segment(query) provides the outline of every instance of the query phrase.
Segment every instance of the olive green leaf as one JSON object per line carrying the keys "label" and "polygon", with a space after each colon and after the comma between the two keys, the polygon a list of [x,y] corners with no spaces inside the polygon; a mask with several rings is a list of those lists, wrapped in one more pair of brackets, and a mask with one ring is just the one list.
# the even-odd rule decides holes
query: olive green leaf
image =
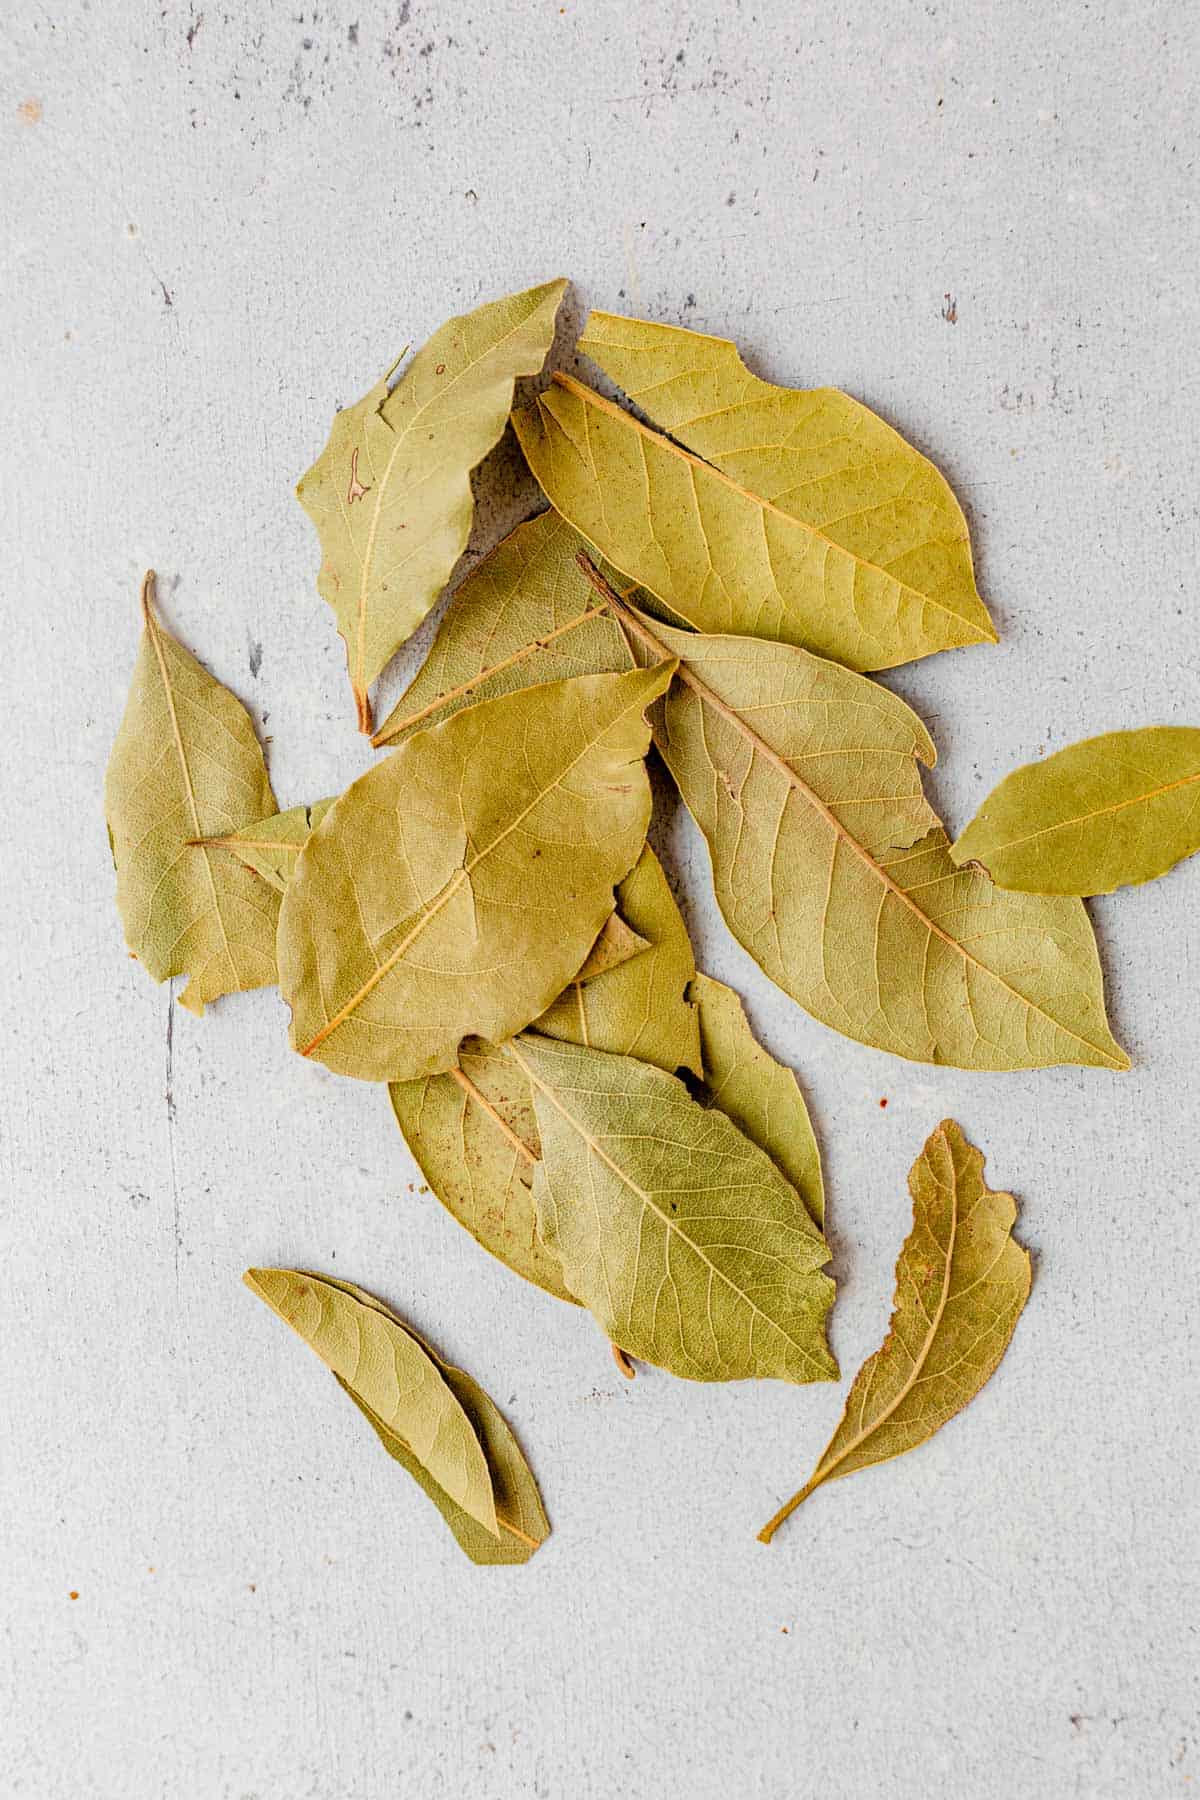
{"label": "olive green leaf", "polygon": [[692,983],[698,1010],[705,1084],[711,1103],[719,1107],[749,1139],[763,1149],[803,1199],[817,1226],[823,1225],[824,1196],[820,1156],[804,1099],[792,1071],[778,1062],[756,1041],[739,997],[732,989],[702,973]]}
{"label": "olive green leaf", "polygon": [[226,850],[281,894],[294,871],[296,860],[309,834],[333,804],[333,798],[326,798],[310,806],[300,805],[248,824],[236,832],[190,840],[195,846]]}
{"label": "olive green leaf", "polygon": [[399,646],[425,617],[467,544],[473,513],[470,474],[501,437],[512,402],[515,377],[537,373],[550,349],[556,313],[567,283],[557,280],[482,306],[443,325],[417,354],[393,387],[390,370],[360,401],[336,414],[325,450],[297,485],[297,496],[317,527],[322,553],[317,589],[333,610],[343,639],[361,730],[372,729],[367,690]]}
{"label": "olive green leaf", "polygon": [[1107,1027],[1096,941],[1081,901],[1006,894],[977,870],[955,869],[945,836],[922,794],[917,763],[933,764],[934,748],[921,722],[900,699],[875,684],[793,646],[750,639],[681,633],[622,606],[611,599],[647,657],[680,656],[678,676],[654,717],[655,742],[710,848],[717,901],[731,930],[769,976],[813,1016],[848,1036],[905,1058],[977,1069],[1021,1069],[1065,1062],[1123,1069],[1129,1064]]}
{"label": "olive green leaf", "polygon": [[[556,377],[557,385],[514,416],[514,427],[534,474],[553,505],[613,566],[659,599],[674,618],[707,632],[736,632],[805,646],[857,670],[883,669],[941,649],[995,638],[980,602],[966,613],[935,601],[896,575],[843,547],[815,527],[759,497],[569,377]],[[855,504],[851,485],[843,495],[847,511]]]}
{"label": "olive green leaf", "polygon": [[699,1016],[688,988],[696,973],[690,938],[658,859],[648,845],[617,891],[618,915],[650,942],[651,948],[604,973],[589,972],[588,964],[533,1025],[546,1036],[638,1058],[673,1073],[684,1067],[698,1076],[702,1073]]}
{"label": "olive green leaf", "polygon": [[842,1419],[808,1483],[779,1510],[758,1537],[768,1543],[780,1524],[820,1485],[905,1453],[928,1439],[978,1393],[1002,1359],[1030,1290],[1030,1255],[1010,1236],[1017,1210],[1012,1194],[991,1191],[984,1182],[982,1154],[966,1140],[957,1124],[947,1120],[931,1135],[909,1176],[914,1225],[897,1261],[894,1307],[886,1340],[859,1370],[848,1396]]}
{"label": "olive green leaf", "polygon": [[585,677],[527,688],[481,702],[408,739],[347,789],[308,838],[283,899],[278,932],[279,987],[292,1009],[292,1046],[341,1073],[371,1080],[405,1080],[456,1066],[460,1042],[471,1034],[499,1043],[539,1015],[580,967],[613,907],[613,888],[641,853],[651,798],[643,758],[650,736],[643,712],[670,679],[672,663],[659,669]]}
{"label": "olive green leaf", "polygon": [[329,1280],[331,1285],[375,1310],[414,1340],[436,1367],[469,1420],[485,1456],[492,1484],[499,1537],[478,1522],[448,1495],[402,1437],[398,1437],[339,1374],[338,1383],[366,1418],[388,1454],[405,1468],[439,1510],[462,1549],[474,1563],[487,1566],[525,1564],[551,1531],[533,1474],[508,1423],[482,1387],[464,1371],[445,1361],[425,1338],[374,1297],[349,1283]]}
{"label": "olive green leaf", "polygon": [[584,982],[620,967],[632,958],[650,948],[650,942],[631,927],[617,911],[607,919],[581,968],[574,979],[578,982]]}
{"label": "olive green leaf", "polygon": [[564,1283],[559,1258],[544,1245],[538,1232],[532,1186],[540,1144],[529,1085],[525,1075],[500,1048],[469,1038],[460,1051],[459,1066],[449,1072],[389,1085],[391,1103],[404,1139],[436,1198],[481,1246],[522,1277],[564,1301],[574,1301]]}
{"label": "olive green leaf", "polygon": [[1161,726],[1115,732],[1080,741],[1038,762],[1016,769],[995,788],[950,851],[955,863],[977,862],[1002,887],[1030,893],[1080,896],[1108,893],[1123,885],[1138,885],[1162,875],[1178,861],[1200,851],[1200,728]]}
{"label": "olive green leaf", "polygon": [[142,588],[143,631],[126,708],[111,753],[105,781],[105,806],[117,877],[117,902],[128,946],[157,982],[178,974],[191,977],[180,1004],[199,1014],[218,995],[274,983],[277,899],[242,866],[217,852],[190,846],[193,839],[233,831],[274,811],[275,804],[255,730],[242,704],[166,632],[155,614],[154,572],[147,573]]}
{"label": "olive green leaf", "polygon": [[[836,389],[799,390],[775,386],[749,372],[732,342],[673,327],[593,311],[579,346],[661,429],[734,482],[841,548],[876,582],[880,573],[900,585],[901,601],[937,649],[945,633],[954,642],[994,639],[994,629],[976,588],[966,519],[947,482],[932,464],[871,410]],[[722,620],[707,628],[742,629],[741,624]]]}
{"label": "olive green leaf", "polygon": [[627,671],[634,663],[618,626],[587,583],[575,560],[585,541],[551,510],[519,527],[479,564],[452,596],[432,646],[416,676],[372,741],[377,746],[391,745],[467,705],[519,687],[584,674]]}
{"label": "olive green leaf", "polygon": [[389,1431],[401,1439],[450,1499],[493,1536],[499,1535],[492,1479],[488,1462],[471,1422],[434,1360],[405,1326],[377,1304],[338,1284],[308,1272],[278,1268],[253,1268],[244,1275],[245,1284],[294,1330]]}
{"label": "olive green leaf", "polygon": [[720,1111],[699,1105],[679,1080],[646,1063],[526,1033],[504,1048],[532,1085],[542,1153],[533,1175],[539,1227],[548,1248],[559,1254],[568,1288],[590,1308],[607,1336],[629,1354],[695,1381],[774,1377],[800,1382],[833,1378],[837,1370],[825,1339],[825,1320],[835,1289],[823,1270],[829,1249],[798,1195],[767,1156]]}

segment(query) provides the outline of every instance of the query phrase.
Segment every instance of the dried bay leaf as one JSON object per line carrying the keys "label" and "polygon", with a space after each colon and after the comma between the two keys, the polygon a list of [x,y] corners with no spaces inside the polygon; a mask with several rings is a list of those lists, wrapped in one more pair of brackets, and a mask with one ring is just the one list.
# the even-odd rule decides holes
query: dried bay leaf
{"label": "dried bay leaf", "polygon": [[673,664],[661,668],[550,683],[485,700],[408,739],[346,790],[308,838],[282,902],[278,938],[279,984],[292,1009],[291,1042],[341,1074],[397,1082],[454,1067],[464,1037],[502,1041],[544,1010],[582,963],[613,908],[613,888],[634,864],[645,838],[651,800],[643,759],[650,732],[643,713],[669,680]]}
{"label": "dried bay leaf", "polygon": [[696,971],[690,938],[658,859],[647,844],[636,866],[617,889],[618,915],[650,942],[650,948],[609,971],[597,973],[585,966],[571,984],[534,1023],[534,1029],[547,1036],[637,1058],[672,1073],[685,1068],[698,1076],[702,1073],[699,1014],[689,990]]}
{"label": "dried bay leaf", "polygon": [[816,1225],[823,1225],[824,1193],[819,1152],[805,1103],[793,1071],[776,1061],[754,1037],[738,994],[706,974],[698,974],[693,985],[698,1010],[705,1084],[710,1098],[752,1142],[765,1151],[803,1199]]}
{"label": "dried bay leaf", "polygon": [[349,1283],[330,1280],[330,1284],[376,1310],[411,1337],[434,1364],[469,1420],[486,1458],[492,1485],[499,1535],[495,1535],[450,1498],[402,1437],[398,1436],[339,1375],[337,1381],[370,1424],[387,1453],[409,1473],[441,1513],[460,1546],[472,1561],[483,1566],[525,1564],[551,1531],[535,1479],[510,1426],[485,1390],[467,1373],[444,1360],[431,1343],[376,1298]]}
{"label": "dried bay leaf", "polygon": [[851,1388],[841,1422],[806,1485],[782,1507],[758,1536],[767,1543],[781,1524],[819,1485],[900,1455],[926,1441],[976,1395],[995,1370],[1008,1345],[1031,1287],[1030,1255],[1010,1236],[1017,1212],[1013,1195],[989,1190],[983,1178],[983,1156],[948,1119],[930,1136],[910,1175],[914,1225],[897,1261],[894,1307],[885,1343],[860,1369]]}
{"label": "dried bay leaf", "polygon": [[197,1013],[222,994],[274,984],[277,900],[246,868],[214,851],[190,847],[192,839],[231,832],[276,810],[255,728],[241,703],[163,628],[155,612],[154,574],[149,572],[142,586],[143,631],[127,703],[106,771],[105,806],[117,877],[117,903],[129,948],[157,982],[178,975],[190,976],[180,1004]]}
{"label": "dried bay leaf", "polygon": [[967,523],[948,483],[933,464],[867,407],[836,389],[799,390],[779,387],[750,373],[732,342],[673,327],[593,311],[578,346],[665,432],[744,489],[809,526],[865,565],[900,582],[910,607],[919,595],[948,616],[951,632],[965,626],[987,640],[995,635],[975,583]]}
{"label": "dried bay leaf", "polygon": [[556,280],[484,305],[439,327],[391,388],[390,372],[359,401],[336,414],[326,448],[297,485],[297,496],[317,528],[323,554],[317,589],[334,611],[343,639],[361,730],[372,731],[368,689],[398,648],[426,615],[467,544],[473,513],[470,473],[502,436],[512,402],[515,377],[537,373],[549,350],[565,281]]}
{"label": "dried bay leaf", "polygon": [[1200,851],[1200,728],[1159,726],[1108,733],[1078,742],[1040,761],[1014,770],[994,789],[950,851],[956,864],[976,862],[1002,887],[1029,893],[1082,896],[1108,893],[1121,886],[1141,884],[1164,874],[1177,862]]}
{"label": "dried bay leaf", "polygon": [[260,820],[256,820],[235,832],[192,840],[195,847],[226,850],[281,894],[294,871],[296,859],[309,834],[333,804],[333,798],[326,798],[310,806],[299,805]]}
{"label": "dried bay leaf", "polygon": [[427,658],[372,742],[378,747],[392,744],[470,704],[516,688],[578,675],[625,671],[634,663],[619,627],[588,584],[575,560],[585,541],[555,512],[549,511],[520,526],[478,565],[452,596]]}
{"label": "dried bay leaf", "polygon": [[835,1289],[823,1271],[829,1249],[798,1195],[769,1158],[718,1110],[700,1106],[677,1079],[643,1062],[525,1033],[504,1050],[531,1083],[543,1155],[533,1173],[539,1228],[548,1248],[559,1254],[567,1286],[593,1313],[607,1336],[629,1354],[695,1381],[775,1377],[801,1382],[834,1378],[836,1367],[825,1340],[825,1320]]}
{"label": "dried bay leaf", "polygon": [[451,1500],[494,1537],[499,1534],[492,1480],[486,1456],[468,1416],[435,1363],[412,1333],[382,1307],[337,1283],[303,1271],[257,1267],[246,1272],[245,1284],[294,1330],[389,1432],[401,1440]]}
{"label": "dried bay leaf", "polygon": [[922,794],[917,763],[933,764],[934,748],[921,722],[902,701],[877,685],[795,646],[675,631],[611,599],[646,657],[680,656],[679,674],[654,716],[655,742],[709,846],[717,901],[731,930],[769,976],[812,1015],[847,1036],[912,1060],[999,1071],[1071,1063],[1125,1070],[1129,1061],[1108,1030],[1095,937],[1081,901],[1008,894],[976,870],[955,868],[945,835]]}
{"label": "dried bay leaf", "polygon": [[559,1257],[546,1247],[538,1233],[532,1183],[541,1147],[528,1079],[500,1048],[472,1038],[461,1049],[458,1069],[389,1086],[389,1096],[399,1127],[430,1188],[444,1207],[484,1248],[519,1275],[564,1301],[574,1301],[564,1282]]}
{"label": "dried bay leaf", "polygon": [[570,377],[555,376],[556,385],[512,419],[526,459],[551,503],[617,569],[657,597],[675,619],[707,632],[733,632],[801,645],[855,669],[883,669],[945,648],[995,639],[981,603],[966,615],[934,600],[794,516],[745,489]]}

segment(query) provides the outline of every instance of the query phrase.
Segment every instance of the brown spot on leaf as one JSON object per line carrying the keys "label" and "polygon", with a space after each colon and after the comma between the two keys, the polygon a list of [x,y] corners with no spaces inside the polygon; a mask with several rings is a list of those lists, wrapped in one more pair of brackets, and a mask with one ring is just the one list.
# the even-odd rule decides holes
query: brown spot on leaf
{"label": "brown spot on leaf", "polygon": [[351,460],[350,481],[347,493],[347,505],[352,504],[355,500],[360,500],[370,490],[359,480],[357,469],[359,451],[357,447],[353,450]]}

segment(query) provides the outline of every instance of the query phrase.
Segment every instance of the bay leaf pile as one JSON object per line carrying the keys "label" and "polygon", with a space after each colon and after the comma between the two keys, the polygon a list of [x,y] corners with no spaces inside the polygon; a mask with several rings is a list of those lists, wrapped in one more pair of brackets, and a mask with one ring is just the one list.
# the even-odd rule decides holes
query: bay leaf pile
{"label": "bay leaf pile", "polygon": [[[181,978],[190,1011],[232,992],[276,984],[289,1008],[292,1048],[343,1076],[384,1085],[400,1131],[437,1199],[486,1250],[543,1290],[592,1314],[626,1372],[635,1358],[689,1380],[836,1380],[825,1327],[833,1297],[818,1146],[796,1078],[756,1041],[737,994],[697,969],[684,920],[649,841],[655,754],[707,842],[716,902],[732,933],[783,992],[832,1030],[897,1057],[976,1070],[1129,1066],[1106,1021],[1099,956],[1082,896],[1149,879],[1200,848],[1200,729],[1157,726],[1094,738],[1008,777],[955,841],[926,801],[920,776],[937,755],[926,726],[871,674],[997,636],[975,582],[966,520],[944,476],[890,426],[840,391],[781,389],[751,374],[733,344],[674,327],[593,312],[578,345],[607,391],[560,370],[514,412],[515,383],[544,369],[566,284],[555,280],[455,318],[342,412],[297,491],[321,542],[317,585],[344,639],[353,717],[379,755],[344,792],[278,809],[251,719],[237,699],[164,629],[146,576],[141,647],[106,780],[106,808],[127,946],[154,979]],[[763,1531],[764,1540],[815,1487],[916,1446],[966,1404],[999,1363],[1029,1290],[1029,1259],[1011,1236],[1015,1203],[984,1185],[980,1154],[948,1120],[934,1131],[912,1170],[913,1233],[900,1253],[892,1328],[852,1385],[842,1422],[808,1482]],[[484,1392],[378,1301],[347,1283],[297,1271],[254,1269],[249,1285],[311,1344],[476,1562],[526,1561],[549,1532],[537,1487],[510,1430]],[[473,524],[473,475],[510,425],[548,504],[452,584]],[[452,591],[424,664],[392,712],[375,721],[372,684],[451,584]]]}

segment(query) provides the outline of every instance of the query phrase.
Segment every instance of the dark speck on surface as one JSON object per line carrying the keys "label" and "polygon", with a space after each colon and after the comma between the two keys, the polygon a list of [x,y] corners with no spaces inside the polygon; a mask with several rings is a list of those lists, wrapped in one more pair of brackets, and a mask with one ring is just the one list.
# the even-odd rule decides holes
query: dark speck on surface
{"label": "dark speck on surface", "polygon": [[252,678],[257,678],[261,667],[263,655],[263,646],[261,641],[251,641],[249,652],[249,667]]}
{"label": "dark speck on surface", "polygon": [[359,27],[357,22],[350,24],[348,28],[348,42],[352,45],[358,45],[358,37]]}

